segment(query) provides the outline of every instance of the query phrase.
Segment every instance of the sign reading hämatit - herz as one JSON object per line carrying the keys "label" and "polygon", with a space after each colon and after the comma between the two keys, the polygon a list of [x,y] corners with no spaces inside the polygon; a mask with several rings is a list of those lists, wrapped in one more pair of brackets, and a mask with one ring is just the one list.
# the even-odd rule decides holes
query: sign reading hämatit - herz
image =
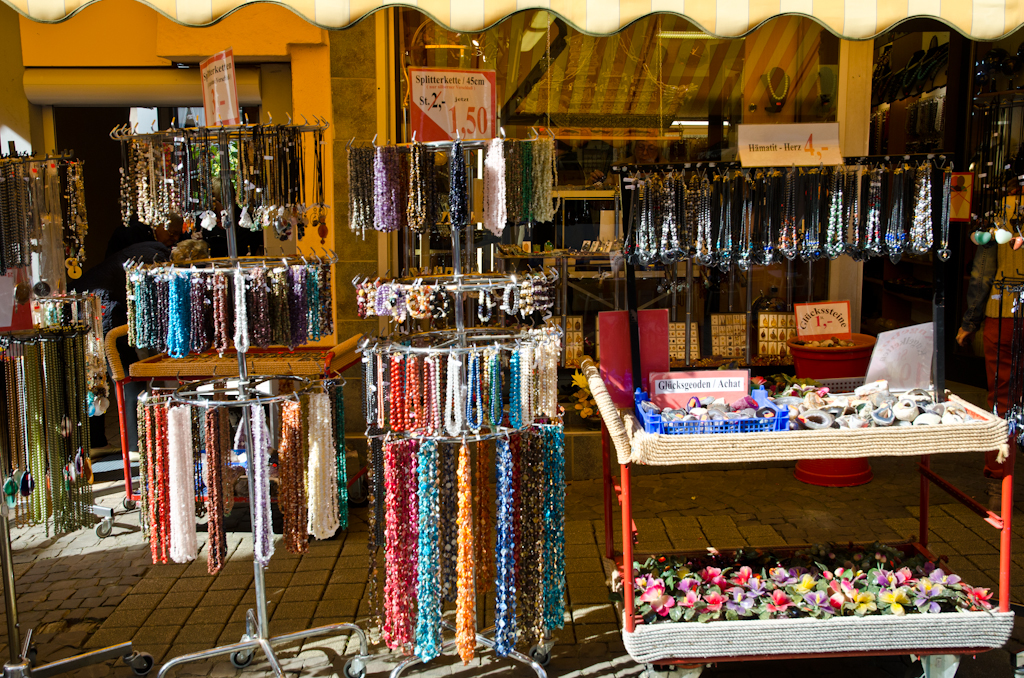
{"label": "sign reading h\u00e4matit - herz", "polygon": [[840,148],[838,123],[809,123],[801,124],[738,125],[738,147],[741,164],[745,167],[774,167],[838,165],[843,163]]}

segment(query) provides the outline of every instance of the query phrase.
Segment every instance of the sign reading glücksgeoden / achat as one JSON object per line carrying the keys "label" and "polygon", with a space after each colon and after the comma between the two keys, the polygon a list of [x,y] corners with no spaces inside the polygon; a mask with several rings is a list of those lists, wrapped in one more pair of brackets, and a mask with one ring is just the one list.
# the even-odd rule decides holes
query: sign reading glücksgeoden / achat
{"label": "sign reading gl\u00fccksgeoden / achat", "polygon": [[731,402],[750,393],[750,370],[696,370],[679,372],[659,372],[650,374],[650,398],[652,403],[661,408],[678,408],[686,406],[691,397],[696,396],[700,398],[711,396]]}
{"label": "sign reading gl\u00fccksgeoden / achat", "polygon": [[241,123],[238,101],[236,76],[232,48],[211,56],[200,64],[203,91],[205,122],[206,126],[237,125]]}
{"label": "sign reading gl\u00fccksgeoden / achat", "polygon": [[838,123],[795,124],[738,125],[738,147],[741,164],[745,167],[774,167],[839,165],[844,163],[840,150]]}
{"label": "sign reading gl\u00fccksgeoden / achat", "polygon": [[496,130],[496,71],[445,69],[414,69],[409,70],[411,106],[411,125],[416,140],[424,142],[453,140],[459,138],[465,140],[494,138]]}

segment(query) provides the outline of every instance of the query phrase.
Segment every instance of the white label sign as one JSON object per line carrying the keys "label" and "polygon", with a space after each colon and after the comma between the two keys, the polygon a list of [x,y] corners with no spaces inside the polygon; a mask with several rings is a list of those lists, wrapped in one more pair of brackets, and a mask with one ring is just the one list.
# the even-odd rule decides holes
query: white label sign
{"label": "white label sign", "polygon": [[495,71],[434,69],[410,69],[411,123],[417,141],[444,141],[456,139],[489,139],[495,137],[496,117],[496,82]]}
{"label": "white label sign", "polygon": [[228,49],[201,62],[201,74],[203,86],[205,121],[206,126],[237,125],[241,123],[238,101],[236,76],[232,50]]}
{"label": "white label sign", "polygon": [[738,125],[738,144],[741,162],[744,167],[772,167],[838,165],[843,163],[839,142],[839,123],[810,123],[798,124]]}
{"label": "white label sign", "polygon": [[933,350],[933,324],[929,322],[879,334],[871,358],[866,379],[866,384],[881,379],[887,379],[891,391],[919,388],[928,388],[931,383],[931,377]]}

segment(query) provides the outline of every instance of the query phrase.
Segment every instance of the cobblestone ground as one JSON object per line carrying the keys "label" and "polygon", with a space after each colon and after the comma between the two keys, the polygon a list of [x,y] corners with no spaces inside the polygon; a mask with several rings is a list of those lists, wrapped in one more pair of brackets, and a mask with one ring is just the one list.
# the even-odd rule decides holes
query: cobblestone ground
{"label": "cobblestone ground", "polygon": [[[41,528],[16,529],[14,543],[21,628],[35,627],[40,662],[127,640],[159,661],[238,640],[243,632],[245,613],[254,601],[251,541],[242,522],[229,535],[230,559],[219,576],[208,576],[204,551],[193,565],[152,565],[148,547],[138,530],[138,513],[121,510],[121,484],[97,485],[100,502],[118,508],[113,535],[100,541],[91,530],[48,538]],[[918,533],[915,460],[874,459],[875,480],[859,488],[819,488],[798,483],[787,468],[668,473],[635,477],[632,483],[640,550],[656,550],[795,544],[823,541],[901,540]],[[568,600],[565,628],[555,632],[549,676],[639,676],[643,670],[624,653],[619,620],[609,600],[603,558],[605,538],[600,481],[579,481],[568,488],[566,519]],[[367,624],[365,509],[355,509],[350,530],[327,542],[311,542],[309,554],[296,558],[279,545],[266,576],[273,635],[336,622]],[[972,584],[993,586],[998,571],[996,530],[934,488],[930,539],[935,552],[948,556],[951,566]],[[825,676],[908,676],[909,657],[720,664],[705,671],[707,676],[792,676],[799,672]],[[359,649],[356,640],[345,635],[280,646],[282,663],[287,672],[316,676],[341,675],[346,659]],[[466,667],[447,656],[405,675],[533,675],[485,653]],[[933,459],[933,467],[982,501],[986,498],[980,455],[949,455]],[[1024,629],[1019,629],[1005,650],[963,660],[958,676],[1010,677],[1009,652],[1021,649]],[[242,672],[223,658],[179,667],[174,674],[221,677],[273,675],[260,655]],[[1014,533],[1013,599],[1024,604],[1024,515],[1017,511]],[[384,675],[400,660],[373,644],[369,675]],[[132,676],[129,668],[110,662],[78,671],[77,676]],[[616,513],[615,543],[620,545],[620,527]]]}

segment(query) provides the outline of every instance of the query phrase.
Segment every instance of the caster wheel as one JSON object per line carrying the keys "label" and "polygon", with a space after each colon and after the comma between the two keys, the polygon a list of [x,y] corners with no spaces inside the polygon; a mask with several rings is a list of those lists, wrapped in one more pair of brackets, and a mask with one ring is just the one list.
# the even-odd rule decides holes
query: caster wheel
{"label": "caster wheel", "polygon": [[122,506],[126,511],[130,511],[134,510],[138,506],[136,502],[125,497],[122,501]]}
{"label": "caster wheel", "polygon": [[367,671],[364,659],[357,656],[348,660],[344,666],[343,672],[346,678],[365,678]]}
{"label": "caster wheel", "polygon": [[241,651],[230,654],[230,663],[236,668],[243,669],[250,665],[254,657],[254,652],[250,651]]}
{"label": "caster wheel", "polygon": [[98,538],[102,539],[108,537],[112,532],[112,522],[109,518],[104,518],[95,526],[95,533]]}
{"label": "caster wheel", "polygon": [[135,675],[142,676],[146,675],[150,672],[154,665],[154,661],[152,656],[146,653],[134,653],[124,658],[124,662],[131,668]]}
{"label": "caster wheel", "polygon": [[547,665],[551,658],[550,650],[543,645],[535,645],[529,649],[528,653],[530,657],[542,667]]}

